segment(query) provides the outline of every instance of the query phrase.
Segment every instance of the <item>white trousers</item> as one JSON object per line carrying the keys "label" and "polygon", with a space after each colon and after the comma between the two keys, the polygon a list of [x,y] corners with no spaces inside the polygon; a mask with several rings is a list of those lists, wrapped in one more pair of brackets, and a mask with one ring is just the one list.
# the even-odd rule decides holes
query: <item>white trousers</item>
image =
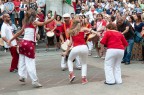
{"label": "white trousers", "polygon": [[[67,67],[67,63],[64,56],[62,56],[61,61],[61,67],[62,69]],[[76,68],[80,68],[81,66],[79,59],[79,57],[78,55],[75,59]]]}
{"label": "white trousers", "polygon": [[122,83],[121,72],[121,62],[124,55],[124,50],[120,49],[107,49],[105,60],[104,65],[105,75],[107,84],[108,83]]}
{"label": "white trousers", "polygon": [[70,72],[73,72],[73,61],[78,55],[79,57],[80,62],[82,66],[81,72],[83,73],[80,75],[85,76],[87,75],[87,63],[86,65],[88,54],[88,47],[85,45],[81,45],[79,46],[73,47],[69,55],[68,60],[68,68]]}
{"label": "white trousers", "polygon": [[28,73],[32,81],[32,82],[37,81],[38,81],[38,78],[36,72],[35,59],[30,58],[21,54],[19,54],[19,62],[18,69],[18,73],[20,77],[27,78],[27,73]]}
{"label": "white trousers", "polygon": [[89,51],[91,51],[93,48],[93,42],[91,41],[87,41],[87,43]]}

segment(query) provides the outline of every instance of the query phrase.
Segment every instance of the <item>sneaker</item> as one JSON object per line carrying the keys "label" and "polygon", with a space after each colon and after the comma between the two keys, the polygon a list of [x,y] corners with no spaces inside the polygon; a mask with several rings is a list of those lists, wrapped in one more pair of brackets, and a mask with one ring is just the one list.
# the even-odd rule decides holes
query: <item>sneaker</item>
{"label": "sneaker", "polygon": [[82,83],[83,85],[87,83],[88,82],[87,78],[82,78]]}
{"label": "sneaker", "polygon": [[25,82],[25,78],[21,77],[19,79],[20,82]]}
{"label": "sneaker", "polygon": [[69,80],[71,84],[74,80],[75,78],[75,77],[73,73],[70,73],[69,76]]}
{"label": "sneaker", "polygon": [[39,82],[35,81],[33,82],[32,83],[33,87],[36,88],[42,87],[42,86]]}

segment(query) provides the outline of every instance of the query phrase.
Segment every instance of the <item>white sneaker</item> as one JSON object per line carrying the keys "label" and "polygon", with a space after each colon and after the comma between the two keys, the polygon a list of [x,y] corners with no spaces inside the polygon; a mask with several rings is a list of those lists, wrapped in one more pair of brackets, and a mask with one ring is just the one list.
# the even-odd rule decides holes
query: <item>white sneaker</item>
{"label": "white sneaker", "polygon": [[42,86],[39,82],[35,81],[36,82],[32,82],[33,87],[36,88],[42,87]]}

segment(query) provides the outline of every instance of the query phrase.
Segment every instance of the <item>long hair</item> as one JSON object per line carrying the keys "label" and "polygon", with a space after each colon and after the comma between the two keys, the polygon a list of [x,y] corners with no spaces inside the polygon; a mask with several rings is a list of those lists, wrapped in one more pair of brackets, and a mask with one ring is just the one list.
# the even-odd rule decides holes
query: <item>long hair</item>
{"label": "long hair", "polygon": [[69,31],[69,35],[72,36],[73,36],[79,33],[79,32],[81,28],[81,26],[80,21],[76,20],[74,20],[72,26]]}
{"label": "long hair", "polygon": [[28,25],[34,22],[36,18],[36,11],[35,10],[30,8],[26,13],[23,23],[25,24],[23,25]]}

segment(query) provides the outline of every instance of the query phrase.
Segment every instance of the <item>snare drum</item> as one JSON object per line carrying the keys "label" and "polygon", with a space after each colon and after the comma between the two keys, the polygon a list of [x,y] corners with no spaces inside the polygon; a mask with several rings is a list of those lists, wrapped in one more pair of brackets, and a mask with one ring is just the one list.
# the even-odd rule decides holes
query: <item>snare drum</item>
{"label": "snare drum", "polygon": [[54,32],[49,31],[49,32],[46,33],[47,37],[53,37],[54,36]]}

